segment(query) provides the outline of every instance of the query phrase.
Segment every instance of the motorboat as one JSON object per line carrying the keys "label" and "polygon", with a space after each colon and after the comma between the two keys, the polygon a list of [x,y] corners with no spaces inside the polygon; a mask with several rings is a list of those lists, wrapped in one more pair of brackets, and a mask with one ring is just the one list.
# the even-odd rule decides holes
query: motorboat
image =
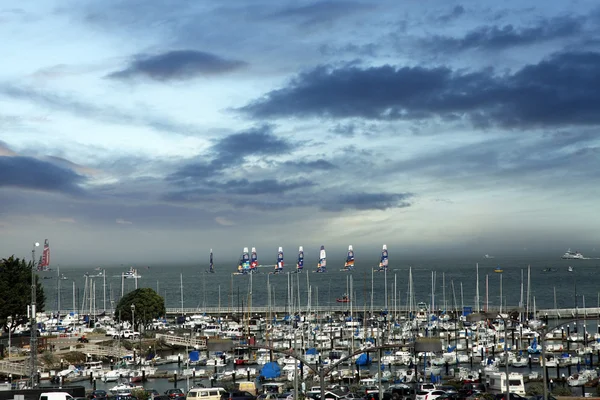
{"label": "motorboat", "polygon": [[141,275],[139,275],[136,269],[132,267],[130,267],[128,271],[122,274],[123,278],[128,279],[136,279],[141,278]]}
{"label": "motorboat", "polygon": [[348,295],[346,294],[345,294],[341,297],[336,299],[336,302],[342,303],[346,303],[350,302],[350,299]]}
{"label": "motorboat", "polygon": [[560,257],[563,259],[585,259],[585,257],[578,251],[573,251],[570,249],[569,249]]}

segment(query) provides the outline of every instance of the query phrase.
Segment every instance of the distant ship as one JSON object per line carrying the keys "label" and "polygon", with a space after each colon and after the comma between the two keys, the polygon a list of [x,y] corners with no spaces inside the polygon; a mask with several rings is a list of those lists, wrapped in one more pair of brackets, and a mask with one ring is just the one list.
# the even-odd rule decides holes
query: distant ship
{"label": "distant ship", "polygon": [[486,259],[493,259],[494,257],[494,256],[487,254],[485,254],[484,257]]}
{"label": "distant ship", "polygon": [[585,259],[585,258],[580,252],[576,251],[571,251],[571,249],[568,249],[567,252],[564,253],[561,258],[564,259]]}
{"label": "distant ship", "polygon": [[503,269],[499,266],[497,266],[494,270],[495,273],[502,273],[503,271]]}

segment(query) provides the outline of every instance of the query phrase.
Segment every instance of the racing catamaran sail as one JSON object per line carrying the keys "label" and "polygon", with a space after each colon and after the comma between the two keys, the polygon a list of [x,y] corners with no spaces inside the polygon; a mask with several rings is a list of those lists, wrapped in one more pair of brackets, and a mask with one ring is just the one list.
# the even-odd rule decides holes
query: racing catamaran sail
{"label": "racing catamaran sail", "polygon": [[50,271],[50,255],[49,240],[45,239],[43,251],[42,256],[41,256],[37,266],[37,270],[40,271]]}
{"label": "racing catamaran sail", "polygon": [[251,259],[250,264],[250,271],[248,272],[252,273],[257,272],[258,264],[257,254],[256,249],[255,247],[252,247]]}
{"label": "racing catamaran sail", "polygon": [[378,269],[374,270],[377,272],[383,272],[387,270],[388,268],[388,254],[387,245],[384,244],[382,250],[380,261]]}
{"label": "racing catamaran sail", "polygon": [[326,271],[326,253],[324,245],[321,245],[320,252],[319,261],[317,265],[317,270],[314,272],[321,273],[327,272]]}
{"label": "racing catamaran sail", "polygon": [[209,266],[209,270],[208,272],[212,273],[216,272],[214,271],[213,256],[213,251],[214,250],[210,249]]}
{"label": "racing catamaran sail", "polygon": [[296,272],[300,272],[303,270],[304,256],[303,247],[301,246],[299,246],[299,250],[297,264],[296,268],[297,268]]}
{"label": "racing catamaran sail", "polygon": [[247,247],[243,247],[243,252],[241,256],[239,261],[237,274],[245,274],[249,273],[250,269],[250,259]]}
{"label": "racing catamaran sail", "polygon": [[279,247],[277,257],[277,264],[275,265],[275,269],[274,273],[282,273],[284,265],[284,259],[283,248],[281,247]]}
{"label": "racing catamaran sail", "polygon": [[354,258],[354,253],[352,245],[349,245],[347,255],[347,257],[343,268],[342,271],[352,271],[354,268],[355,259]]}

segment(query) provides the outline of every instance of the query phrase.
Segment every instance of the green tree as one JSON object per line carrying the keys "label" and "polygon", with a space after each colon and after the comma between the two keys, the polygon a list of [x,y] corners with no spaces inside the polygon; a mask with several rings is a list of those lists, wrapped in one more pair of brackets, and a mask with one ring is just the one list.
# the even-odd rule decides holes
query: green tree
{"label": "green tree", "polygon": [[132,321],[132,304],[135,305],[134,318],[134,322],[137,327],[141,323],[145,326],[154,319],[165,315],[166,313],[164,298],[158,294],[151,288],[139,288],[125,295],[119,302],[115,310],[115,318],[119,318],[123,321]]}
{"label": "green tree", "polygon": [[[33,271],[31,262],[28,263],[23,259],[11,257],[0,260],[0,327],[4,331],[9,329],[12,331],[20,324],[27,322],[27,307],[31,302],[31,291],[32,275]],[[36,312],[43,312],[45,305],[45,297],[42,285],[39,281],[39,276],[35,273],[36,295]]]}

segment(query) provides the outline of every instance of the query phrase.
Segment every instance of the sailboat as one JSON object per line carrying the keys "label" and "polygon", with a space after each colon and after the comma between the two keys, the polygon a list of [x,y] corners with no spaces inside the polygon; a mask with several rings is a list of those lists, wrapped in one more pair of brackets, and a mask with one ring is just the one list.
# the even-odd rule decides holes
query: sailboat
{"label": "sailboat", "polygon": [[255,247],[252,247],[252,250],[250,262],[250,273],[254,273],[257,272],[258,265],[257,252]]}
{"label": "sailboat", "polygon": [[377,269],[374,269],[375,272],[382,272],[387,271],[388,267],[388,254],[387,245],[383,244],[382,251],[380,260],[379,265]]}
{"label": "sailboat", "polygon": [[37,267],[37,271],[42,272],[44,272],[51,271],[50,264],[50,253],[49,240],[45,239],[43,251],[42,255],[39,260]]}
{"label": "sailboat", "polygon": [[303,268],[304,261],[304,257],[303,246],[299,246],[298,261],[297,259],[296,272],[298,273],[302,272]]}
{"label": "sailboat", "polygon": [[213,261],[213,251],[214,250],[210,249],[209,264],[209,270],[207,272],[211,273],[215,273]]}
{"label": "sailboat", "polygon": [[355,259],[354,258],[354,253],[352,245],[349,245],[347,255],[346,262],[345,260],[344,268],[340,271],[349,272],[347,271],[352,271],[354,268]]}
{"label": "sailboat", "polygon": [[318,262],[317,266],[317,270],[312,272],[321,273],[327,272],[326,271],[326,253],[324,245],[321,245],[320,250],[319,262]]}
{"label": "sailboat", "polygon": [[236,275],[243,275],[249,273],[250,269],[250,259],[247,246],[246,248],[244,246],[242,255],[240,257],[239,264],[238,262],[237,272],[233,273]]}
{"label": "sailboat", "polygon": [[279,246],[277,257],[277,264],[276,262],[275,268],[273,272],[275,274],[282,273],[283,271],[284,263],[284,259],[283,248]]}

